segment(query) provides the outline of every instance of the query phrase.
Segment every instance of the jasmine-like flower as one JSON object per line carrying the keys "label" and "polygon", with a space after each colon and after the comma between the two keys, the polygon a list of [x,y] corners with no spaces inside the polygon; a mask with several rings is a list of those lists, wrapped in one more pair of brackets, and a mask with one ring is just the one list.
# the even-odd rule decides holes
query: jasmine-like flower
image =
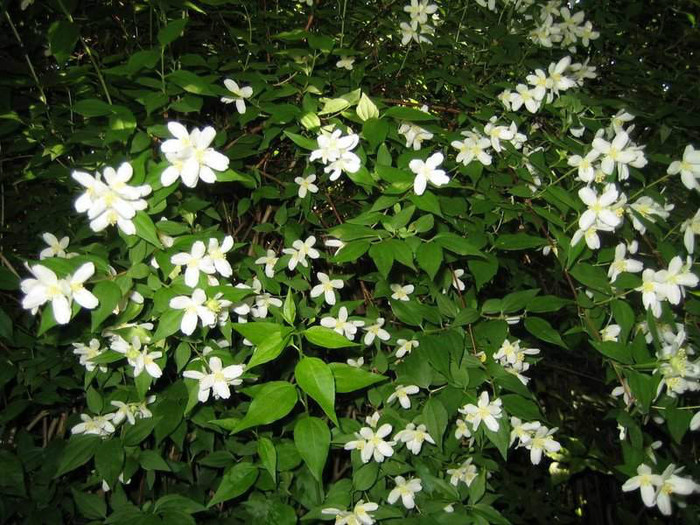
{"label": "jasmine-like flower", "polygon": [[210,371],[209,373],[196,370],[187,370],[182,374],[186,378],[193,379],[199,381],[198,401],[206,402],[209,398],[211,392],[213,395],[214,399],[229,399],[230,395],[230,386],[237,386],[242,384],[241,376],[244,370],[244,365],[230,365],[224,368],[220,358],[215,356],[210,358],[207,365]]}
{"label": "jasmine-like flower", "polygon": [[385,330],[382,327],[385,321],[382,317],[375,320],[375,324],[367,326],[363,328],[366,333],[363,341],[366,346],[371,345],[376,337],[383,341],[386,341],[390,339],[390,334]]}
{"label": "jasmine-like flower", "polygon": [[217,319],[215,314],[211,309],[206,306],[207,300],[205,292],[201,289],[197,288],[193,292],[191,297],[185,296],[177,296],[171,299],[169,304],[170,308],[185,311],[180,328],[184,335],[191,335],[197,326],[198,318],[203,326],[211,326],[215,325]]}
{"label": "jasmine-like flower", "polygon": [[305,178],[301,177],[295,177],[294,182],[299,186],[298,193],[298,197],[302,199],[306,197],[307,193],[318,193],[318,186],[312,183],[316,180],[316,175],[312,174]]}
{"label": "jasmine-like flower", "polygon": [[400,498],[401,498],[403,506],[407,509],[413,509],[415,506],[414,498],[416,493],[422,491],[421,478],[412,478],[408,480],[401,476],[397,476],[394,480],[395,484],[395,488],[390,492],[387,499],[388,503],[393,504]]}
{"label": "jasmine-like flower", "polygon": [[314,298],[324,294],[324,299],[327,304],[333,306],[336,302],[335,289],[342,289],[344,285],[343,281],[339,279],[330,279],[328,275],[322,272],[318,272],[317,277],[320,283],[312,288],[309,295]]}
{"label": "jasmine-like flower", "polygon": [[429,157],[425,162],[419,159],[414,159],[409,162],[409,167],[415,175],[414,184],[414,192],[418,195],[422,195],[425,191],[428,182],[438,187],[448,183],[449,179],[444,170],[437,169],[444,160],[442,153],[435,153]]}
{"label": "jasmine-like flower", "polygon": [[424,442],[427,442],[435,446],[435,442],[432,437],[428,433],[424,424],[416,425],[410,422],[404,429],[397,433],[394,437],[395,440],[405,443],[408,450],[410,450],[414,455],[418,455],[422,448]]}
{"label": "jasmine-like flower", "polygon": [[265,256],[258,258],[254,264],[265,265],[265,270],[264,268],[265,275],[269,278],[274,278],[274,268],[279,259],[276,255],[275,250],[268,249]]}
{"label": "jasmine-like flower", "polygon": [[398,339],[397,344],[396,357],[400,359],[406,354],[410,354],[413,349],[419,347],[419,342],[415,340]]}
{"label": "jasmine-like flower", "polygon": [[210,276],[216,272],[216,268],[212,259],[206,252],[205,242],[197,241],[192,245],[191,253],[183,252],[176,254],[171,257],[171,263],[180,266],[185,266],[185,284],[191,288],[195,288],[199,284],[200,271]]}
{"label": "jasmine-like flower", "polygon": [[473,430],[476,432],[482,421],[490,431],[497,432],[499,428],[498,419],[502,418],[501,399],[496,399],[490,401],[488,392],[484,391],[480,394],[477,405],[468,404],[458,410],[459,412],[467,416],[473,425]]}
{"label": "jasmine-like flower", "polygon": [[408,386],[397,385],[394,392],[387,398],[387,404],[391,404],[394,400],[398,399],[399,403],[404,409],[408,409],[411,407],[411,403],[409,395],[413,395],[419,393],[419,387],[415,385],[406,385]]}
{"label": "jasmine-like flower", "polygon": [[347,307],[343,306],[339,309],[337,318],[329,317],[323,317],[319,323],[323,326],[332,329],[336,332],[344,336],[348,339],[352,341],[356,335],[358,327],[364,326],[364,321],[354,320],[348,320],[348,312]]}
{"label": "jasmine-like flower", "polygon": [[409,285],[391,284],[390,287],[393,293],[392,292],[391,298],[395,300],[406,301],[410,301],[409,295],[412,294],[415,288],[413,285]]}
{"label": "jasmine-like flower", "polygon": [[291,255],[288,265],[289,270],[294,270],[299,263],[304,267],[308,267],[308,263],[306,259],[307,256],[312,259],[316,259],[320,257],[319,251],[313,248],[316,242],[315,236],[310,236],[305,241],[297,240],[293,241],[292,248],[287,248],[283,249],[283,253]]}
{"label": "jasmine-like flower", "polygon": [[233,96],[223,96],[220,101],[227,104],[234,103],[239,114],[244,114],[246,110],[245,100],[249,98],[253,95],[253,89],[249,86],[240,86],[234,81],[230,79],[225,79],[224,82],[225,87],[231,92]]}

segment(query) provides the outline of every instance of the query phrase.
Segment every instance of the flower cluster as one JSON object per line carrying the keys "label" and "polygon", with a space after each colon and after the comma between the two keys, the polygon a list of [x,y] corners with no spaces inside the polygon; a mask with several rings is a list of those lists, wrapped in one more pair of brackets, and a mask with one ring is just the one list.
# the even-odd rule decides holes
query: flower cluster
{"label": "flower cluster", "polygon": [[341,129],[336,129],[329,133],[324,130],[317,138],[318,149],[313,150],[309,158],[310,161],[320,160],[325,166],[324,172],[331,174],[329,178],[332,181],[338,180],[342,172],[349,173],[356,173],[360,170],[361,164],[360,158],[351,151],[359,144],[359,136],[353,133],[343,136]]}
{"label": "flower cluster", "polygon": [[558,452],[561,448],[561,444],[552,438],[553,434],[557,431],[557,428],[549,429],[537,421],[523,423],[518,417],[511,417],[510,423],[511,427],[510,445],[512,446],[517,439],[517,447],[523,447],[530,451],[530,459],[533,465],[539,464],[543,453],[547,455]]}
{"label": "flower cluster", "polygon": [[493,359],[498,361],[504,368],[508,372],[516,376],[523,384],[527,384],[529,379],[522,374],[528,371],[531,365],[525,360],[526,356],[531,355],[536,355],[540,353],[540,349],[530,348],[521,348],[519,340],[511,342],[506,339],[497,352],[493,354]]}
{"label": "flower cluster", "polygon": [[103,438],[107,438],[116,431],[116,427],[127,420],[131,426],[135,424],[137,419],[147,419],[152,417],[152,413],[148,406],[156,400],[155,396],[151,396],[142,402],[127,403],[116,400],[111,401],[111,405],[117,409],[117,411],[97,416],[92,416],[85,414],[80,415],[81,423],[74,426],[71,430],[71,434],[97,435]]}
{"label": "flower cluster", "polygon": [[642,462],[637,468],[637,475],[629,478],[622,486],[622,490],[626,492],[640,490],[642,500],[647,507],[657,506],[662,514],[667,516],[672,514],[671,495],[689,495],[695,492],[700,492],[700,486],[691,479],[679,476],[683,469],[677,468],[675,464],[669,464],[661,474],[653,474],[652,468]]}
{"label": "flower cluster", "polygon": [[432,37],[435,33],[435,28],[428,24],[429,15],[432,19],[438,8],[437,4],[430,4],[428,0],[411,0],[411,3],[403,8],[404,12],[408,13],[410,17],[410,22],[400,22],[400,29],[402,36],[401,44],[405,46],[411,42],[431,44],[431,40],[427,37]]}

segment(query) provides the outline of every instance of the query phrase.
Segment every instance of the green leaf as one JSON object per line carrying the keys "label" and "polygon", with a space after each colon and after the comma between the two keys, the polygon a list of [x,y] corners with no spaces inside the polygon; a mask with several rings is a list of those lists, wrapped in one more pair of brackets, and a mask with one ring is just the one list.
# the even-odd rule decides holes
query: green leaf
{"label": "green leaf", "polygon": [[332,262],[338,264],[348,262],[356,262],[360,257],[366,253],[370,246],[370,242],[363,240],[356,240],[348,243],[332,258]]}
{"label": "green leaf", "polygon": [[368,372],[362,369],[353,367],[343,363],[330,363],[329,366],[334,376],[336,383],[336,393],[346,393],[365,388],[389,378],[385,376]]}
{"label": "green leaf", "polygon": [[171,43],[181,36],[188,21],[187,17],[182,19],[172,21],[158,31],[157,37],[160,44],[164,47]]}
{"label": "green leaf", "polygon": [[522,419],[524,421],[542,420],[542,417],[538,407],[534,402],[516,394],[507,394],[499,396],[508,414]]}
{"label": "green leaf", "polygon": [[133,221],[136,228],[136,234],[140,237],[158,248],[163,249],[163,247],[157,235],[155,226],[150,217],[144,211],[139,211],[134,218]]}
{"label": "green leaf", "polygon": [[288,290],[287,296],[284,303],[282,312],[284,318],[289,324],[293,326],[295,321],[296,315],[296,306],[292,295],[291,286]]}
{"label": "green leaf", "polygon": [[168,464],[158,452],[154,450],[144,450],[140,452],[139,458],[139,462],[142,468],[145,470],[170,471],[171,470]]}
{"label": "green leaf", "polygon": [[317,142],[304,136],[286,131],[284,131],[284,135],[290,139],[298,146],[304,149],[309,150],[313,150],[317,149]]}
{"label": "green leaf", "polygon": [[377,482],[379,471],[379,464],[373,461],[363,465],[356,469],[353,469],[353,473],[352,482],[353,486],[356,491],[365,491],[370,489]]}
{"label": "green leaf", "polygon": [[348,347],[359,346],[359,344],[351,341],[344,336],[327,327],[319,326],[312,326],[303,332],[304,337],[310,342],[324,348],[335,349]]}
{"label": "green leaf", "polygon": [[79,38],[80,34],[78,26],[71,22],[64,20],[60,20],[53,23],[49,28],[47,32],[50,52],[56,59],[62,66],[69,58]]}
{"label": "green leaf", "polygon": [[498,258],[491,255],[488,255],[486,260],[470,259],[467,263],[470,273],[473,275],[477,291],[481,289],[483,285],[491,281],[498,271],[499,265]]}
{"label": "green leaf", "polygon": [[557,345],[564,348],[567,348],[558,332],[553,328],[549,322],[541,318],[528,316],[525,320],[524,324],[529,333],[541,340]]}
{"label": "green leaf", "polygon": [[210,508],[215,505],[237,497],[243,494],[254,484],[258,477],[258,469],[255,465],[245,462],[241,462],[228,469],[224,474],[221,482],[211,501],[206,506]]}
{"label": "green leaf", "polygon": [[434,397],[431,397],[425,404],[423,410],[423,419],[426,425],[429,434],[434,440],[441,451],[442,449],[443,435],[447,427],[448,419],[448,413],[441,401]]}
{"label": "green leaf", "polygon": [[433,240],[445,249],[463,256],[475,256],[485,258],[484,254],[475,247],[473,243],[469,239],[450,233],[439,233]]}
{"label": "green leaf", "polygon": [[608,293],[610,292],[610,285],[605,271],[599,268],[586,263],[577,263],[570,271],[571,275],[578,281],[588,287]]}
{"label": "green leaf", "polygon": [[181,310],[168,309],[158,317],[158,326],[152,338],[153,343],[159,341],[177,332],[180,328],[181,322],[185,312]]}
{"label": "green leaf", "polygon": [[497,432],[493,432],[484,425],[484,432],[488,439],[496,446],[504,460],[507,460],[507,451],[509,447],[510,437],[510,426],[506,418],[504,417],[498,420],[499,427]]}
{"label": "green leaf", "polygon": [[285,335],[291,332],[290,328],[277,323],[265,322],[254,322],[252,323],[236,323],[232,325],[233,329],[235,330],[255,345],[259,345],[260,344],[274,333],[284,332]]}
{"label": "green leaf", "polygon": [[383,243],[373,244],[369,249],[369,254],[376,266],[378,270],[384,278],[387,278],[394,262],[394,254],[389,244],[382,242]]}
{"label": "green leaf", "polygon": [[435,278],[435,276],[441,267],[443,262],[443,252],[441,247],[437,243],[429,242],[425,242],[420,244],[416,252],[416,259],[418,266],[428,274],[431,280]]}
{"label": "green leaf", "polygon": [[275,381],[264,384],[257,392],[244,418],[240,420],[233,430],[233,434],[248,428],[261,425],[266,425],[285,417],[294,407],[298,400],[296,388],[292,384],[282,381]]}
{"label": "green leaf", "polygon": [[269,438],[263,437],[258,438],[257,451],[263,465],[269,473],[273,480],[276,481],[277,452],[272,441]]}
{"label": "green leaf", "polygon": [[80,514],[89,519],[105,519],[107,510],[105,500],[96,494],[90,494],[78,491],[71,487],[71,491],[77,507]]}
{"label": "green leaf", "polygon": [[378,119],[379,115],[379,111],[377,107],[368,96],[364,93],[362,93],[356,109],[357,114],[360,119],[364,122],[370,119]]}
{"label": "green leaf", "polygon": [[105,319],[112,314],[122,296],[122,292],[119,286],[114,281],[101,281],[92,289],[92,293],[99,299],[99,306],[91,312],[91,331],[95,332]]}
{"label": "green leaf", "polygon": [[285,332],[273,332],[259,344],[257,345],[249,362],[246,367],[248,369],[275,360],[288,345],[290,337],[288,334],[290,329],[285,329]]}
{"label": "green leaf", "polygon": [[394,106],[384,112],[384,116],[404,120],[417,122],[434,120],[437,118],[430,114],[414,108],[398,106]]}
{"label": "green leaf", "polygon": [[386,139],[390,127],[386,121],[375,118],[370,118],[365,120],[362,133],[364,138],[369,142],[371,148],[374,149]]}
{"label": "green leaf", "polygon": [[206,507],[191,499],[178,494],[169,494],[160,498],[156,501],[153,509],[154,513],[163,513],[169,511],[178,511],[183,512],[186,514],[192,514],[206,510]]}
{"label": "green leaf", "polygon": [[95,453],[102,440],[100,437],[92,435],[83,435],[74,437],[69,440],[67,445],[62,452],[58,468],[54,478],[56,478],[81,466],[91,459]]}
{"label": "green leaf", "polygon": [[113,109],[111,105],[99,99],[84,99],[76,102],[73,107],[73,110],[77,113],[85,117],[97,117],[109,115],[113,113]]}
{"label": "green leaf", "polygon": [[97,471],[104,481],[111,487],[115,487],[119,476],[123,472],[124,455],[124,451],[120,438],[113,437],[103,441],[99,446],[95,454],[95,464]]}
{"label": "green leaf", "polygon": [[325,362],[320,359],[312,357],[303,357],[295,367],[295,377],[297,382],[301,389],[314,399],[328,416],[337,426],[338,422],[335,411],[335,383],[333,373]]}
{"label": "green leaf", "polygon": [[503,250],[521,250],[537,248],[547,245],[548,243],[546,239],[529,235],[524,233],[520,233],[516,234],[505,234],[501,235],[495,240],[494,245],[495,248]]}
{"label": "green leaf", "polygon": [[316,480],[322,483],[322,476],[329,452],[331,437],[331,433],[327,426],[321,419],[313,417],[308,417],[298,421],[294,428],[294,441],[300,455]]}

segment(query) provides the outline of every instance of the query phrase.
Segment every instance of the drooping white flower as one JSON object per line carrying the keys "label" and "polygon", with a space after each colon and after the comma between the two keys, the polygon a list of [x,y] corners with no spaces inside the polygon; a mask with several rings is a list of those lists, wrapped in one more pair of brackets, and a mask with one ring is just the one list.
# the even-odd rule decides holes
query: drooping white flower
{"label": "drooping white flower", "polygon": [[385,319],[381,318],[377,318],[374,324],[362,328],[366,333],[363,341],[366,346],[371,345],[376,337],[383,341],[386,341],[390,339],[390,334],[381,327],[385,324]]}
{"label": "drooping white flower", "polygon": [[456,425],[457,427],[455,433],[455,439],[469,438],[472,436],[471,432],[468,426],[467,427],[467,422],[463,420],[458,418],[456,421]]}
{"label": "drooping white flower", "polygon": [[226,258],[226,254],[233,248],[234,244],[233,237],[229,235],[224,237],[223,241],[220,246],[217,238],[210,238],[208,242],[207,254],[216,270],[221,276],[226,278],[231,276],[233,272],[230,264]]}
{"label": "drooping white flower", "polygon": [[615,249],[615,257],[608,270],[608,276],[612,284],[622,272],[635,273],[640,273],[643,269],[643,263],[635,259],[630,259],[626,258],[626,253],[627,249],[625,243],[619,243]]}
{"label": "drooping white flower", "polygon": [[414,184],[414,192],[418,195],[422,195],[425,191],[428,182],[438,187],[448,183],[449,179],[444,170],[437,169],[444,160],[442,153],[435,153],[423,161],[419,159],[414,159],[409,162],[409,167],[415,175]]}
{"label": "drooping white flower", "polygon": [[181,124],[174,122],[169,122],[167,127],[174,138],[164,141],[161,145],[161,150],[171,165],[161,173],[161,182],[163,186],[171,186],[179,177],[187,187],[194,188],[200,179],[207,184],[216,182],[215,171],[221,172],[228,169],[229,158],[210,147],[217,133],[213,127],[206,127],[202,130],[195,128],[190,132]]}
{"label": "drooping white flower", "polygon": [[357,360],[350,358],[347,359],[346,362],[349,366],[356,368],[361,368],[364,364],[364,358],[360,356]]}
{"label": "drooping white flower", "polygon": [[671,463],[664,471],[661,476],[661,484],[656,495],[656,504],[659,510],[663,515],[668,516],[672,515],[671,495],[675,494],[682,495],[689,495],[700,490],[700,486],[691,479],[679,476],[678,474],[683,471],[683,468],[676,468],[676,464]]}
{"label": "drooping white flower", "polygon": [[678,161],[673,161],[669,166],[667,172],[672,175],[680,173],[682,183],[689,189],[695,189],[700,191],[700,150],[695,150],[693,146],[689,144],[686,147],[683,154],[682,160]]}
{"label": "drooping white flower", "polygon": [[344,285],[343,281],[339,279],[330,279],[328,275],[322,272],[318,272],[317,277],[320,283],[312,288],[309,295],[313,298],[323,295],[326,303],[332,306],[336,303],[335,289],[342,289]]}
{"label": "drooping white flower", "polygon": [[102,437],[106,437],[115,432],[115,428],[111,421],[115,414],[107,414],[105,415],[92,417],[86,414],[81,414],[80,417],[82,422],[76,425],[71,429],[71,433],[74,434],[97,435]]}
{"label": "drooping white flower", "polygon": [[[105,350],[98,339],[92,338],[87,345],[82,343],[72,343],[74,348],[73,353],[79,357],[79,364],[84,367],[89,372],[91,372],[95,369],[97,365],[91,362],[91,360],[103,354]],[[98,369],[102,372],[107,372],[107,367],[101,365]]]}
{"label": "drooping white flower", "polygon": [[398,339],[397,344],[396,357],[400,359],[406,354],[410,354],[413,349],[419,347],[419,342],[415,340]]}
{"label": "drooping white flower", "polygon": [[344,336],[348,339],[353,341],[358,328],[364,326],[364,321],[354,320],[348,321],[348,312],[347,307],[343,306],[339,309],[337,318],[329,317],[323,317],[319,323],[323,326],[332,329],[336,332]]}
{"label": "drooping white flower", "polygon": [[452,286],[460,292],[466,290],[466,285],[460,278],[465,275],[465,269],[455,269],[452,273]]}
{"label": "drooping white flower", "polygon": [[647,310],[651,310],[655,317],[661,317],[661,302],[666,298],[666,285],[657,281],[656,276],[656,272],[652,269],[645,269],[642,273],[642,285],[635,290],[642,292],[642,301],[644,306]]}
{"label": "drooping white flower", "polygon": [[454,487],[458,486],[459,482],[463,482],[469,487],[474,480],[478,476],[478,472],[476,466],[472,464],[472,458],[470,457],[465,460],[457,469],[448,469],[447,473],[450,477],[450,482]]}
{"label": "drooping white flower", "polygon": [[419,393],[419,387],[415,385],[409,385],[405,386],[401,385],[397,385],[394,392],[387,398],[387,404],[391,404],[394,400],[398,399],[399,403],[404,409],[408,409],[411,407],[411,403],[409,395],[413,395]]}
{"label": "drooping white flower", "polygon": [[670,214],[669,212],[674,208],[674,204],[661,205],[648,196],[642,196],[628,207],[627,211],[631,218],[633,227],[643,235],[646,231],[646,226],[639,218],[640,216],[652,224],[656,222],[655,216],[666,220]]}
{"label": "drooping white flower", "polygon": [[307,193],[318,193],[319,187],[312,183],[316,180],[316,175],[312,174],[305,178],[301,177],[295,177],[294,182],[299,186],[298,193],[298,197],[302,199],[306,197]]}
{"label": "drooping white flower", "polygon": [[606,327],[600,331],[601,341],[607,341],[618,342],[619,334],[621,333],[621,329],[620,325],[615,324],[611,324]]}
{"label": "drooping white flower", "polygon": [[324,173],[330,173],[329,181],[334,181],[338,179],[343,172],[348,173],[357,173],[361,167],[361,160],[355,153],[348,151],[344,151],[338,159],[329,163],[324,169]]}
{"label": "drooping white flower", "polygon": [[110,404],[118,409],[113,413],[114,416],[112,422],[114,425],[118,425],[127,420],[133,426],[136,422],[136,415],[135,408],[134,404],[129,403],[125,403],[117,400],[113,400]]}
{"label": "drooping white flower", "polygon": [[428,20],[428,15],[432,15],[437,11],[438,7],[436,4],[429,4],[429,0],[411,0],[409,5],[403,6],[403,11],[409,14],[412,22],[416,22],[420,24],[425,24]]}
{"label": "drooping white flower", "polygon": [[304,267],[308,267],[308,263],[306,259],[307,256],[312,259],[316,259],[320,257],[319,252],[313,248],[316,242],[316,238],[313,236],[309,236],[304,242],[299,239],[295,240],[292,244],[292,248],[287,248],[283,249],[283,253],[291,255],[288,265],[289,270],[294,270],[299,263]]}
{"label": "drooping white flower", "polygon": [[501,125],[496,125],[497,118],[494,115],[484,127],[484,132],[489,139],[492,147],[495,151],[500,153],[502,150],[501,141],[509,141],[513,139],[515,135],[509,127]]}
{"label": "drooping white flower", "polygon": [[656,488],[661,486],[663,482],[662,477],[657,474],[652,474],[652,469],[645,464],[640,464],[637,468],[637,475],[630,478],[622,485],[622,491],[627,492],[639,489],[641,493],[642,500],[647,507],[653,507],[656,502]]}
{"label": "drooping white flower", "polygon": [[358,439],[347,443],[343,446],[345,450],[352,450],[357,449],[360,451],[362,462],[367,463],[372,459],[379,463],[383,462],[386,457],[390,457],[394,454],[393,447],[396,444],[392,441],[386,441],[385,438],[391,434],[392,428],[391,424],[383,424],[375,431],[369,427],[362,427],[359,432],[355,434]]}
{"label": "drooping white flower", "polygon": [[486,152],[491,146],[491,141],[482,135],[474,131],[465,131],[461,133],[466,138],[462,141],[455,141],[451,142],[451,146],[458,150],[456,162],[460,162],[467,167],[475,158],[482,164],[487,166],[492,164],[492,157]]}
{"label": "drooping white flower", "polygon": [[409,295],[412,294],[415,288],[413,285],[409,285],[391,284],[390,287],[393,293],[392,292],[391,298],[395,300],[406,301],[410,301]]}
{"label": "drooping white flower", "polygon": [[391,490],[387,498],[388,503],[393,504],[400,498],[401,498],[403,506],[407,509],[413,509],[415,506],[414,498],[416,493],[420,492],[422,489],[421,478],[412,478],[408,480],[401,476],[397,476],[394,480],[395,484],[395,488]]}
{"label": "drooping white flower", "polygon": [[355,58],[346,56],[343,55],[336,63],[336,67],[340,69],[352,70],[353,69],[353,65],[355,61]]}
{"label": "drooping white flower", "polygon": [[265,265],[265,270],[264,268],[265,275],[269,278],[274,278],[274,268],[279,259],[276,255],[275,250],[268,249],[266,255],[257,259],[254,264]]}
{"label": "drooping white flower", "polygon": [[210,275],[216,273],[216,268],[212,259],[206,252],[205,242],[197,241],[192,245],[191,253],[183,252],[176,254],[171,257],[171,263],[180,266],[185,266],[185,284],[191,288],[195,288],[199,284],[200,272]]}
{"label": "drooping white flower", "polygon": [[432,437],[428,433],[425,425],[421,424],[417,426],[410,422],[404,429],[397,433],[394,437],[395,440],[405,443],[408,450],[411,451],[414,455],[418,455],[422,448],[424,441],[434,445],[436,444]]}
{"label": "drooping white flower", "polygon": [[694,253],[695,239],[696,235],[700,234],[700,209],[699,209],[692,218],[684,221],[681,227],[681,230],[684,234],[684,244],[688,253],[692,255]]}
{"label": "drooping white flower", "polygon": [[220,358],[215,356],[206,363],[210,371],[209,373],[196,370],[187,370],[182,374],[186,378],[193,379],[199,381],[198,401],[205,402],[209,399],[210,393],[213,394],[214,399],[229,399],[230,395],[230,386],[237,386],[242,383],[241,376],[244,370],[244,365],[230,365],[224,368]]}
{"label": "drooping white flower", "polygon": [[490,402],[488,391],[484,391],[480,394],[477,405],[471,404],[467,404],[463,407],[459,409],[459,412],[467,416],[468,420],[472,423],[475,432],[483,421],[487,428],[493,432],[497,432],[499,428],[499,424],[498,419],[502,418],[501,400],[497,398]]}
{"label": "drooping white flower", "polygon": [[244,114],[246,110],[245,100],[249,98],[253,95],[253,89],[249,86],[240,86],[234,81],[230,79],[225,79],[224,82],[225,87],[231,92],[233,96],[223,96],[220,101],[227,104],[234,103],[239,114]]}
{"label": "drooping white flower", "polygon": [[265,318],[268,314],[268,310],[270,306],[278,307],[282,307],[283,303],[280,299],[274,297],[268,293],[258,294],[255,298],[255,307],[250,310],[254,318]]}
{"label": "drooping white flower", "polygon": [[667,269],[659,271],[655,273],[655,279],[664,285],[664,293],[665,297],[671,304],[676,305],[680,303],[681,298],[685,296],[685,287],[696,287],[699,281],[698,277],[693,273],[689,271],[692,266],[692,261],[689,257],[685,264],[680,256],[676,256],[671,260]]}
{"label": "drooping white flower", "polygon": [[181,323],[180,330],[186,335],[191,335],[197,327],[198,318],[203,326],[211,326],[215,325],[217,320],[216,315],[211,309],[206,306],[207,300],[206,293],[201,289],[197,288],[193,292],[191,297],[185,296],[177,296],[171,299],[169,303],[170,308],[185,311]]}
{"label": "drooping white flower", "polygon": [[526,449],[530,450],[530,458],[533,465],[539,464],[543,453],[547,454],[557,452],[561,449],[560,443],[553,439],[552,436],[557,430],[557,428],[549,429],[541,424],[534,432],[531,436],[523,445]]}
{"label": "drooping white flower", "polygon": [[145,370],[147,374],[154,378],[158,378],[162,376],[162,371],[158,364],[154,360],[161,358],[163,354],[159,351],[153,352],[148,352],[148,347],[144,346],[136,358],[136,361],[134,367],[134,377],[137,377]]}
{"label": "drooping white flower", "polygon": [[79,213],[87,213],[90,223],[90,228],[96,232],[102,231],[108,226],[116,224],[126,235],[134,235],[136,231],[133,221],[137,211],[141,211],[147,209],[147,202],[141,198],[151,193],[150,185],[132,186],[127,184],[133,175],[133,168],[126,162],[121,164],[117,170],[107,166],[103,171],[103,181],[99,173],[94,177],[84,172],[75,171],[71,174],[72,178],[86,188],[86,192],[76,200],[75,207]]}
{"label": "drooping white flower", "polygon": [[519,441],[518,446],[523,446],[531,440],[535,432],[541,425],[541,423],[536,421],[530,422],[523,422],[518,418],[514,416],[510,418],[511,431],[509,445],[512,446],[516,439]]}
{"label": "drooping white flower", "polygon": [[53,257],[66,258],[73,254],[67,254],[66,251],[70,241],[68,236],[65,236],[59,240],[56,236],[48,232],[44,233],[41,237],[48,246],[41,251],[39,255],[40,260]]}

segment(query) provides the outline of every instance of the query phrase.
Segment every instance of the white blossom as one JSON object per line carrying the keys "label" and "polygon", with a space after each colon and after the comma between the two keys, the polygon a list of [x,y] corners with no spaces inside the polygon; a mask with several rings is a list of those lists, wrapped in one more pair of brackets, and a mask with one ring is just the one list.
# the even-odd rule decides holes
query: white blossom
{"label": "white blossom", "polygon": [[115,428],[111,421],[115,414],[108,414],[101,416],[92,417],[86,414],[81,414],[80,417],[82,422],[76,425],[71,429],[71,433],[74,434],[97,435],[101,437],[106,437],[115,432]]}
{"label": "white blossom", "polygon": [[356,335],[358,327],[364,326],[364,321],[354,320],[348,320],[348,312],[347,307],[343,306],[339,309],[337,318],[329,317],[323,317],[320,322],[321,325],[334,331],[352,341]]}
{"label": "white blossom", "polygon": [[339,279],[332,279],[326,274],[322,272],[318,272],[317,277],[320,283],[312,288],[310,292],[310,295],[313,299],[323,294],[325,302],[329,305],[333,306],[336,302],[335,289],[342,289],[344,285],[343,281]]}
{"label": "white blossom", "polygon": [[411,353],[413,349],[419,347],[419,342],[415,340],[397,339],[397,345],[398,347],[396,351],[396,357],[400,359],[405,355]]}
{"label": "white blossom", "polygon": [[391,284],[390,287],[393,293],[392,292],[391,298],[395,300],[406,301],[410,301],[409,295],[413,293],[415,288],[413,285],[409,285]]}
{"label": "white blossom", "polygon": [[169,303],[170,308],[185,311],[181,323],[180,330],[186,335],[191,335],[197,327],[198,317],[201,322],[202,326],[211,326],[215,325],[217,320],[216,315],[206,304],[207,300],[205,292],[201,289],[197,288],[193,292],[191,297],[185,296],[177,296],[171,299]]}
{"label": "white blossom", "polygon": [[193,379],[199,381],[198,400],[203,403],[207,401],[211,393],[215,399],[229,399],[230,395],[230,387],[239,385],[243,382],[240,378],[244,370],[244,365],[230,365],[224,368],[220,358],[215,356],[210,358],[206,364],[210,372],[206,373],[198,370],[187,370],[182,374],[186,378]]}
{"label": "white blossom", "polygon": [[469,487],[478,475],[478,472],[476,466],[472,464],[472,458],[470,457],[465,460],[457,469],[448,469],[447,473],[450,477],[450,483],[456,487],[460,481],[464,483]]}
{"label": "white blossom", "polygon": [[483,391],[480,395],[476,405],[472,404],[467,404],[463,407],[459,409],[459,413],[465,414],[472,425],[475,432],[483,421],[487,428],[493,432],[497,432],[499,428],[498,419],[502,418],[501,399],[495,399],[491,402],[487,391]]}
{"label": "white blossom", "polygon": [[307,256],[312,259],[316,259],[320,257],[319,252],[312,247],[316,244],[316,239],[314,236],[310,236],[304,241],[297,239],[292,244],[292,248],[287,248],[283,249],[283,253],[291,255],[288,265],[289,270],[294,270],[299,263],[304,267],[308,267],[308,263],[306,259]]}
{"label": "white blossom", "polygon": [[398,399],[399,402],[403,409],[408,409],[411,407],[411,403],[409,395],[413,395],[419,393],[419,387],[415,385],[406,385],[408,386],[397,385],[394,392],[387,398],[387,404],[391,404],[394,400]]}
{"label": "white blossom", "polygon": [[319,187],[312,183],[316,180],[316,175],[312,174],[307,177],[295,177],[294,182],[299,186],[298,193],[298,197],[302,199],[306,197],[307,193],[318,193]]}
{"label": "white blossom", "polygon": [[394,480],[395,484],[395,488],[391,490],[387,498],[388,503],[393,504],[400,498],[401,498],[403,506],[407,509],[413,509],[415,506],[414,498],[416,493],[422,491],[421,478],[412,478],[408,480],[401,476],[397,476]]}
{"label": "white blossom", "polygon": [[421,424],[417,426],[410,422],[404,429],[400,431],[394,436],[394,440],[402,442],[406,444],[407,449],[415,455],[419,454],[425,441],[433,445],[436,444],[432,437],[428,433],[425,425]]}
{"label": "white blossom", "polygon": [[190,253],[185,252],[177,253],[171,257],[171,263],[180,266],[185,266],[185,284],[191,288],[197,287],[200,276],[200,272],[210,275],[216,273],[216,268],[210,255],[206,253],[206,248],[204,242],[200,241],[196,241],[192,246]]}
{"label": "white blossom", "polygon": [[230,79],[225,79],[224,82],[225,87],[231,92],[233,96],[227,96],[221,97],[221,102],[228,104],[235,103],[238,114],[244,114],[246,110],[245,100],[249,98],[253,95],[253,89],[249,86],[240,86],[234,81]]}
{"label": "white blossom", "polygon": [[374,324],[362,328],[366,333],[363,341],[366,346],[371,345],[376,337],[383,341],[386,341],[390,339],[390,334],[381,327],[385,324],[385,319],[381,318],[377,318]]}
{"label": "white blossom", "polygon": [[678,161],[673,161],[669,166],[667,172],[672,175],[680,173],[682,183],[689,189],[694,189],[700,191],[700,151],[696,150],[690,144],[686,146],[683,155],[682,160]]}

